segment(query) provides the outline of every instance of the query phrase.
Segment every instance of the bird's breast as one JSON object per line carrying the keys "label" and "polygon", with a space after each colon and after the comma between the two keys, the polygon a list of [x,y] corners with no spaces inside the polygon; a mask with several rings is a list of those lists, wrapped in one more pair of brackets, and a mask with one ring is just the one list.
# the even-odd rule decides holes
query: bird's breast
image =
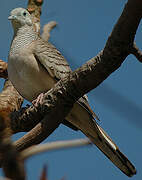
{"label": "bird's breast", "polygon": [[52,88],[54,86],[55,82],[55,80],[51,77],[46,69],[34,58],[33,54],[30,53],[26,54],[23,52],[16,55],[12,56],[9,57],[8,64],[8,74],[9,78],[17,90],[23,97],[29,101],[31,101],[35,99],[41,92],[45,92]]}

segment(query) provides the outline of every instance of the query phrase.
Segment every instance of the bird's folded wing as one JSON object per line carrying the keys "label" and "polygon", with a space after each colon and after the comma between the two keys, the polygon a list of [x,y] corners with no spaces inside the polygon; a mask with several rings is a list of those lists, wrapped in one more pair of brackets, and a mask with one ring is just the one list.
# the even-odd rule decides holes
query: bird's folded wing
{"label": "bird's folded wing", "polygon": [[[37,61],[41,63],[46,70],[47,70],[51,77],[55,78],[57,81],[65,77],[71,73],[72,71],[69,65],[66,60],[56,48],[50,43],[43,40],[39,38],[38,41],[36,41],[35,47],[33,53]],[[92,111],[88,103],[88,100],[86,95],[82,96],[77,102],[81,106],[87,110],[94,118],[98,120],[98,118],[96,114]]]}
{"label": "bird's folded wing", "polygon": [[61,54],[53,45],[48,42],[46,42],[41,39],[39,39],[36,43],[33,53],[36,59],[44,66],[51,76],[57,80],[61,80],[59,79],[63,78],[68,75],[71,71],[69,65],[65,59]]}

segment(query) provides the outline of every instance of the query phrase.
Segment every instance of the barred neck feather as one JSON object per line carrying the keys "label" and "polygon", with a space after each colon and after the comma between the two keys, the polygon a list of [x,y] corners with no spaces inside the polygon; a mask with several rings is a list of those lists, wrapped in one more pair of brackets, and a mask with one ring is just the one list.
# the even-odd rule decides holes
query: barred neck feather
{"label": "barred neck feather", "polygon": [[30,26],[26,25],[24,26],[23,26],[19,28],[16,31],[15,29],[13,40],[11,46],[10,54],[12,55],[19,52],[18,51],[18,50],[27,46],[31,43],[38,38],[38,35],[34,28],[34,26]]}

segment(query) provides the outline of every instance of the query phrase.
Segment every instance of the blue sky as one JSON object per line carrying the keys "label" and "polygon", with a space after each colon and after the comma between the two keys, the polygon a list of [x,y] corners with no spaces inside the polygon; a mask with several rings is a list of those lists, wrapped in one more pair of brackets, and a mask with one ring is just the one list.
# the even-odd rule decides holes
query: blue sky
{"label": "blue sky", "polygon": [[[126,1],[100,0],[101,1],[88,0],[72,0],[68,1],[64,0],[45,0],[42,13],[41,22],[42,25],[51,20],[57,21],[58,25],[52,32],[50,41],[59,49],[68,61],[72,68],[75,69],[97,54],[104,46],[109,34],[121,13]],[[142,123],[141,119],[142,109],[141,91],[142,87],[141,82],[142,70],[142,65],[136,60],[134,56],[130,55],[120,68],[116,71],[98,87],[88,94],[90,103],[92,107],[101,120],[100,124],[108,133],[120,148],[123,153],[133,162],[137,169],[137,175],[130,179],[137,180],[142,179],[141,157],[142,147]],[[42,168],[43,164],[47,164],[49,169],[49,180],[59,180],[64,176],[68,180],[96,180],[102,180],[106,179],[119,180],[121,179],[126,180],[129,178],[122,173],[93,145],[92,147],[87,147],[65,150],[61,150],[57,152],[44,153],[44,154],[36,156],[28,160],[26,164],[26,168],[28,173],[28,179],[33,180],[38,179]],[[3,1],[0,1],[0,19],[1,25],[0,32],[0,59],[7,60],[9,48],[13,33],[11,25],[7,18],[12,9],[18,7],[26,7],[27,0],[23,1],[15,0],[12,1],[7,0]],[[85,136],[80,132],[76,132],[62,125],[44,142],[51,141],[81,138]],[[142,27],[140,24],[136,37],[137,45],[141,48],[142,41],[141,34]],[[14,139],[19,138],[23,133],[15,135]],[[1,79],[1,87],[3,82]]]}

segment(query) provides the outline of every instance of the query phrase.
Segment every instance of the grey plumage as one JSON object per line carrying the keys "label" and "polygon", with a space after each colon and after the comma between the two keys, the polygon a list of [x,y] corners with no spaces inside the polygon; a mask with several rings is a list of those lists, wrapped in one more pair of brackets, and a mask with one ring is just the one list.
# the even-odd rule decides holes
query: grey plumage
{"label": "grey plumage", "polygon": [[[15,8],[11,13],[10,19],[12,23],[14,31],[14,37],[11,46],[8,61],[8,72],[9,78],[15,87],[22,96],[26,99],[30,101],[34,100],[41,92],[45,92],[52,88],[57,81],[66,76],[71,72],[71,70],[67,62],[58,50],[54,46],[49,43],[42,40],[36,32],[29,13],[25,9],[21,8]],[[94,112],[91,109],[86,98],[84,96],[74,104],[73,108],[69,114],[66,118],[67,122],[71,125],[77,129],[81,130],[112,162],[122,171],[129,176],[136,174],[136,169],[126,157],[121,153],[119,149],[115,144],[99,125],[98,125],[94,119],[96,116]]]}

